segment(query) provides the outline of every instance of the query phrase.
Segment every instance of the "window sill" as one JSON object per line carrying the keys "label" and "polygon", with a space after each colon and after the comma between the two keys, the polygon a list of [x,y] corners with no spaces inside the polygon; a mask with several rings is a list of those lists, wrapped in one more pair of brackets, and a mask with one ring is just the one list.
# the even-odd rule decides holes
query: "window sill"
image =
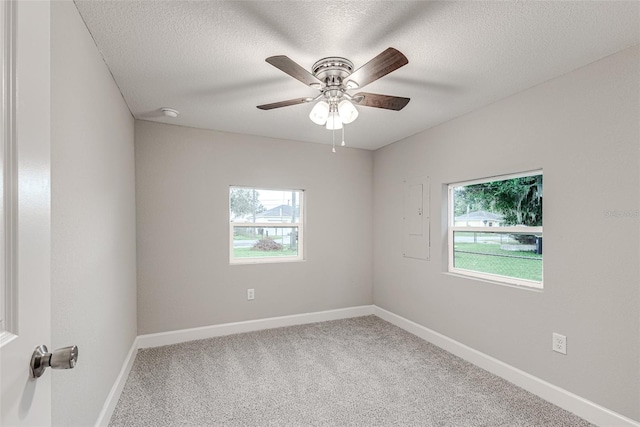
{"label": "window sill", "polygon": [[240,265],[278,264],[284,263],[288,263],[305,262],[306,260],[302,258],[294,258],[282,259],[284,258],[276,259],[264,259],[248,258],[241,260],[234,260],[230,261],[229,265],[233,266]]}
{"label": "window sill", "polygon": [[512,282],[505,281],[491,278],[478,276],[472,274],[468,274],[456,271],[446,271],[442,273],[448,276],[450,276],[474,281],[478,281],[494,285],[504,286],[514,288],[536,292],[544,292],[543,283],[532,282],[532,284],[523,284]]}

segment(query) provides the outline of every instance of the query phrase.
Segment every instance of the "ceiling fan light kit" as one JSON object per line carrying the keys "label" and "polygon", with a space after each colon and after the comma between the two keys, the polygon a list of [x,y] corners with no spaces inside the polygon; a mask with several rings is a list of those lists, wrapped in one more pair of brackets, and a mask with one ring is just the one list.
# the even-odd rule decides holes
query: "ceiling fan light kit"
{"label": "ceiling fan light kit", "polygon": [[344,124],[349,124],[353,122],[358,117],[359,113],[353,104],[353,103],[346,99],[343,99],[338,105],[338,111],[341,119]]}
{"label": "ceiling fan light kit", "polygon": [[342,129],[343,127],[343,123],[337,111],[335,111],[335,106],[332,106],[333,110],[330,112],[328,117],[326,121],[326,126],[325,126],[327,130],[331,130]]}
{"label": "ceiling fan light kit", "polygon": [[[399,111],[407,105],[410,99],[401,97],[366,93],[348,94],[349,90],[360,88],[374,81],[407,64],[408,60],[402,53],[393,48],[389,48],[355,71],[353,63],[345,58],[339,57],[329,57],[321,59],[314,64],[310,73],[286,56],[282,55],[266,58],[267,62],[305,84],[320,91],[319,95],[314,98],[300,98],[256,106],[260,109],[267,110],[317,101],[308,116],[313,123],[323,126],[332,131],[342,129],[342,140],[341,145],[345,146],[343,125],[352,123],[358,118],[359,112],[355,105]],[[332,151],[335,152],[335,135],[334,133]]]}
{"label": "ceiling fan light kit", "polygon": [[328,103],[324,101],[320,101],[315,104],[310,113],[309,117],[313,122],[319,125],[324,125],[326,122],[329,115],[330,107]]}

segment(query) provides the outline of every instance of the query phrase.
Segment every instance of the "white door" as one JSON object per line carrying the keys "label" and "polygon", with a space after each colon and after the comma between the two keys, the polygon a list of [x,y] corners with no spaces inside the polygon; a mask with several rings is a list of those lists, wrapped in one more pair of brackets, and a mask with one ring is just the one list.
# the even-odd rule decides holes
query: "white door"
{"label": "white door", "polygon": [[[15,280],[6,279],[3,285],[17,291],[9,296],[8,312],[3,315],[13,324],[7,325],[13,334],[3,333],[3,342],[0,353],[0,426],[51,425],[51,372],[45,372],[38,380],[30,378],[29,362],[34,349],[39,345],[50,345],[51,332],[50,293],[50,106],[50,6],[48,1],[17,1],[13,3],[13,13],[7,13],[7,2],[2,0],[2,51],[6,52],[14,47],[14,89],[15,97],[13,126],[14,132],[16,177],[15,242],[7,246],[3,258],[10,261],[3,269],[3,273],[10,272],[12,253],[14,257]],[[5,198],[3,212],[6,216],[10,210]],[[12,231],[3,227],[3,237],[10,236]],[[3,116],[11,123],[11,113]],[[3,141],[7,133],[3,132]]]}

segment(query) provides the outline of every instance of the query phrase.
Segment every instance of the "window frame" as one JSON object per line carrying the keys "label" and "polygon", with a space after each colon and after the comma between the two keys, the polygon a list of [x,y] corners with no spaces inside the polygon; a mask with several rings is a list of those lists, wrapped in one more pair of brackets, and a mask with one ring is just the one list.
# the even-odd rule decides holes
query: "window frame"
{"label": "window frame", "polygon": [[[229,265],[265,264],[278,263],[297,262],[304,261],[304,239],[305,209],[304,207],[306,198],[305,190],[292,188],[272,188],[234,185],[230,185],[228,192],[228,204],[227,208],[229,215]],[[249,189],[259,191],[272,191],[297,192],[299,196],[298,204],[299,208],[298,222],[263,222],[241,223],[234,223],[231,218],[231,211],[230,207],[231,199],[230,195],[233,188]],[[234,227],[259,228],[296,228],[298,244],[297,247],[297,255],[293,256],[274,256],[234,258]]]}
{"label": "window frame", "polygon": [[448,273],[462,276],[470,278],[488,281],[504,285],[508,285],[532,289],[542,290],[544,282],[544,257],[541,259],[542,265],[543,276],[540,282],[532,280],[475,271],[466,269],[458,268],[454,267],[454,232],[475,232],[490,233],[498,235],[503,234],[514,234],[543,236],[543,226],[505,226],[500,227],[492,226],[481,227],[455,226],[455,221],[454,198],[453,196],[454,188],[486,183],[533,176],[543,175],[543,169],[531,171],[495,176],[479,179],[451,183],[447,185],[447,241]]}

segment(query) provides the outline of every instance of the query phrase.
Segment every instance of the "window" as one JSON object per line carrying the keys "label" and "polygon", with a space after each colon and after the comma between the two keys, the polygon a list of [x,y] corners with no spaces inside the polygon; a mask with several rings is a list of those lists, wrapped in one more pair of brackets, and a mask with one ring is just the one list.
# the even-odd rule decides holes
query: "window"
{"label": "window", "polygon": [[276,190],[231,186],[229,192],[230,244],[230,260],[231,264],[248,263],[264,263],[273,262],[296,261],[303,259],[303,244],[304,192],[300,190]]}
{"label": "window", "polygon": [[538,288],[542,288],[543,257],[542,250],[543,219],[542,212],[543,180],[542,171],[524,173],[448,185],[449,216],[448,235],[448,248],[449,272],[510,284]]}

